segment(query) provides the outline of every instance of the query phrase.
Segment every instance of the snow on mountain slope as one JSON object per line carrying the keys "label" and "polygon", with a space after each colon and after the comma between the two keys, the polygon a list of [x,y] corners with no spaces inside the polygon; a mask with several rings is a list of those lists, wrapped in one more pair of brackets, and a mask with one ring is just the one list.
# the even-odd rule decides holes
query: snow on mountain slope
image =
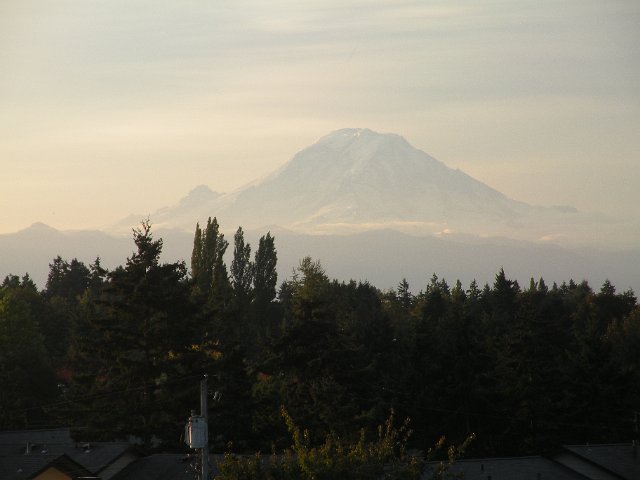
{"label": "snow on mountain slope", "polygon": [[[321,260],[329,273],[341,279],[366,278],[381,288],[394,286],[404,277],[417,287],[434,272],[447,278],[490,282],[501,265],[520,281],[542,276],[549,281],[588,278],[596,287],[607,277],[619,288],[638,287],[640,221],[618,221],[564,207],[535,207],[513,200],[458,170],[454,170],[412,146],[399,135],[377,133],[364,129],[344,129],[331,133],[295,155],[289,162],[267,177],[228,194],[219,194],[204,186],[197,187],[175,205],[163,208],[150,215],[156,237],[164,240],[163,259],[170,261],[190,258],[195,224],[215,215],[230,242],[234,230],[241,225],[254,249],[260,236],[270,230],[276,237],[280,278],[285,278],[306,254]],[[40,223],[11,235],[0,235],[0,274],[29,272],[41,287],[46,282],[47,266],[57,254],[69,259],[76,257],[89,264],[98,255],[108,269],[124,263],[132,251],[131,231],[146,214],[130,216],[106,231],[123,235],[112,236],[102,232],[61,232]]]}
{"label": "snow on mountain slope", "polygon": [[[219,195],[203,186],[197,188],[175,206],[163,209],[151,215],[152,222],[163,228],[178,228],[193,231],[196,221],[203,222],[210,216],[215,216],[223,228],[232,229],[240,225],[247,229],[276,225],[301,233],[352,233],[382,228],[390,228],[416,234],[459,233],[481,236],[505,236],[525,240],[583,238],[593,221],[574,209],[535,207],[510,199],[503,194],[459,170],[455,170],[412,146],[400,135],[376,133],[368,129],[341,129],[323,137],[319,141],[296,154],[289,162],[269,176],[229,194]],[[133,216],[120,223],[130,228]]]}
{"label": "snow on mountain slope", "polygon": [[459,171],[453,170],[410,145],[401,136],[390,134],[381,135],[366,129],[343,129],[326,136],[313,145],[296,154],[288,164],[266,180],[230,195],[220,214],[229,212],[232,217],[253,225],[255,219],[269,218],[270,222],[301,231],[311,231],[323,227],[343,224],[358,225],[392,222],[421,222],[442,224],[453,216],[470,215],[488,215],[507,222],[516,216],[516,204],[494,190]]}

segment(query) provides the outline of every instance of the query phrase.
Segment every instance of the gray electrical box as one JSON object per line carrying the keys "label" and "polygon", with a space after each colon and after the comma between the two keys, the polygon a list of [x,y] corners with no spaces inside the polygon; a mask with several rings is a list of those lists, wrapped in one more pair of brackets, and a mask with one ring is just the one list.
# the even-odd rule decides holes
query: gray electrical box
{"label": "gray electrical box", "polygon": [[188,421],[185,427],[185,442],[191,449],[198,449],[205,448],[208,443],[208,428],[206,419],[201,416],[191,416]]}

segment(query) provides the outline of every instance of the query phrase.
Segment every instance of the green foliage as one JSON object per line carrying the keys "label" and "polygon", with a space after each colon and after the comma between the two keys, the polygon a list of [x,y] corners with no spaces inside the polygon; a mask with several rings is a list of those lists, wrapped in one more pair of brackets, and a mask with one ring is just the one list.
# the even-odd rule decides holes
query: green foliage
{"label": "green foliage", "polygon": [[46,311],[40,314],[40,326],[45,339],[45,345],[51,357],[53,363],[58,369],[66,367],[68,352],[71,340],[71,336],[79,315],[78,306],[86,291],[90,290],[96,293],[100,291],[104,283],[107,271],[101,267],[99,258],[87,268],[84,263],[74,258],[69,262],[58,255],[49,266],[50,268],[45,290],[43,294],[48,303]]}
{"label": "green foliage", "polygon": [[276,295],[277,275],[276,267],[277,261],[277,252],[275,246],[275,240],[270,232],[260,238],[254,261],[254,288],[256,301],[259,305],[263,305],[274,300]]}
{"label": "green foliage", "polygon": [[224,239],[224,235],[220,231],[216,217],[207,219],[206,227],[202,230],[197,224],[194,240],[194,244],[191,261],[191,275],[193,279],[194,293],[197,297],[205,298],[211,304],[218,308],[226,306],[228,302],[231,288],[226,267],[223,258],[229,243]]}
{"label": "green foliage", "polygon": [[41,406],[52,401],[57,393],[54,374],[37,320],[36,314],[42,306],[42,300],[28,278],[18,281],[9,277],[0,288],[0,429],[14,429],[38,426],[47,421],[47,415]]}
{"label": "green foliage", "polygon": [[[433,274],[421,292],[412,292],[405,279],[395,289],[382,292],[365,282],[330,280],[320,263],[306,256],[292,277],[281,284],[276,298],[276,248],[270,232],[261,238],[253,260],[241,227],[236,231],[230,274],[222,258],[228,246],[215,218],[195,232],[190,277],[183,262],[162,264],[162,240],[153,238],[148,221],[134,232],[135,251],[125,264],[108,273],[97,260],[87,267],[77,260],[53,259],[46,289],[39,293],[30,278],[9,275],[0,286],[0,425],[9,428],[58,423],[84,428],[83,435],[99,440],[135,434],[149,445],[154,437],[164,440],[164,448],[176,448],[184,419],[198,404],[197,382],[192,380],[207,372],[222,398],[210,405],[211,448],[221,453],[230,440],[238,452],[289,448],[285,456],[228,463],[238,478],[254,478],[259,468],[265,478],[299,478],[302,466],[338,474],[354,452],[370,467],[377,461],[369,448],[381,439],[364,439],[357,433],[383,423],[390,409],[412,419],[413,436],[405,438],[407,447],[429,445],[444,434],[461,444],[471,430],[479,434],[471,448],[475,456],[544,453],[566,443],[627,441],[633,434],[633,415],[640,403],[640,313],[634,292],[620,292],[608,281],[596,292],[585,282],[568,281],[548,287],[543,279],[531,280],[524,290],[501,269],[492,285],[449,283]],[[306,434],[281,421],[279,405],[286,405],[291,417],[310,428]],[[275,459],[278,468],[265,469]]]}
{"label": "green foliage", "polygon": [[445,478],[449,469],[453,463],[464,451],[472,437],[468,438],[463,445],[449,447],[446,460],[427,464],[426,460],[430,459],[444,446],[444,439],[440,440],[434,449],[430,450],[426,456],[407,454],[407,445],[411,432],[408,418],[400,427],[396,427],[393,410],[383,425],[379,425],[373,438],[369,440],[362,429],[354,442],[346,441],[334,433],[327,435],[323,443],[313,446],[309,431],[300,429],[283,406],[280,411],[293,444],[280,455],[272,454],[269,461],[265,461],[258,455],[250,457],[241,457],[228,452],[218,465],[219,473],[214,479],[219,480],[331,480],[335,479],[348,480],[384,479],[389,480],[407,480],[423,478],[423,470],[428,469],[431,478],[438,479]]}
{"label": "green foliage", "polygon": [[126,265],[111,272],[101,294],[97,297],[87,296],[82,305],[83,318],[78,322],[74,334],[74,346],[71,364],[74,374],[74,380],[68,393],[70,397],[90,397],[90,402],[70,403],[80,421],[99,438],[111,438],[131,434],[139,436],[146,444],[150,444],[152,436],[166,438],[166,429],[173,429],[173,416],[178,414],[175,395],[167,391],[166,380],[182,373],[185,367],[175,360],[188,353],[193,342],[192,328],[189,323],[192,313],[185,263],[161,264],[159,259],[162,249],[162,241],[153,239],[150,223],[146,222],[133,232],[137,250],[128,260]]}
{"label": "green foliage", "polygon": [[81,262],[74,258],[69,262],[63,260],[61,256],[57,256],[49,266],[50,270],[48,276],[45,292],[48,297],[60,297],[70,301],[83,294],[86,289],[90,284],[91,276],[90,270]]}
{"label": "green foliage", "polygon": [[234,296],[238,305],[243,309],[247,307],[253,294],[254,266],[250,258],[251,252],[251,248],[249,244],[245,244],[243,229],[239,227],[234,237],[234,254],[231,266],[231,282],[234,292]]}
{"label": "green foliage", "polygon": [[[286,404],[294,415],[311,428],[318,440],[333,430],[339,434],[345,434],[363,426],[369,426],[380,421],[390,406],[385,399],[384,382],[390,377],[391,355],[393,335],[387,316],[382,312],[378,292],[367,284],[330,282],[319,263],[307,258],[302,261],[292,281],[280,289],[287,292],[286,298],[281,294],[280,299],[284,308],[284,321],[278,335],[269,339],[262,356],[253,364],[259,380],[254,384],[254,396],[257,402],[254,424],[258,432],[274,431],[275,414],[279,405]],[[280,446],[284,436],[279,437]]]}
{"label": "green foliage", "polygon": [[398,286],[397,293],[397,299],[400,304],[405,311],[409,312],[412,308],[414,304],[415,299],[410,290],[410,287],[405,277]]}

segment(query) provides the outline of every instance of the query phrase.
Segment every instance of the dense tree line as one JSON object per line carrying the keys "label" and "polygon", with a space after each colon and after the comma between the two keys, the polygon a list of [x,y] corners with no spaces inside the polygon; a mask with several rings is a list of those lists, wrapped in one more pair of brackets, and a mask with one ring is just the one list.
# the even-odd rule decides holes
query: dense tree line
{"label": "dense tree line", "polygon": [[53,259],[46,287],[40,292],[29,277],[7,276],[0,287],[0,429],[10,429],[65,424],[81,430],[84,438],[111,439],[134,435],[147,445],[167,449],[179,448],[182,426],[191,409],[199,408],[198,379],[208,372],[212,390],[219,392],[209,409],[212,449],[225,452],[231,442],[236,453],[290,447],[291,439],[280,414],[282,405],[297,424],[310,428],[309,445],[319,445],[330,436],[357,441],[360,430],[383,424],[391,411],[411,420],[410,446],[433,445],[443,434],[458,444],[474,431],[473,455],[540,453],[567,443],[630,441],[634,436],[634,412],[640,411],[640,309],[633,291],[619,293],[608,281],[596,292],[586,282],[547,286],[542,278],[522,287],[499,270],[492,285],[448,283],[434,275],[416,295],[404,279],[394,290],[382,291],[365,282],[340,282],[329,278],[318,261],[304,257],[291,278],[277,284],[275,238],[269,233],[260,239],[254,255],[240,227],[234,236],[232,261],[228,267],[224,259],[229,246],[215,218],[196,228],[190,268],[183,262],[161,263],[162,240],[154,238],[148,221],[133,232],[135,251],[125,264],[109,272],[98,261],[88,266],[77,260]]}

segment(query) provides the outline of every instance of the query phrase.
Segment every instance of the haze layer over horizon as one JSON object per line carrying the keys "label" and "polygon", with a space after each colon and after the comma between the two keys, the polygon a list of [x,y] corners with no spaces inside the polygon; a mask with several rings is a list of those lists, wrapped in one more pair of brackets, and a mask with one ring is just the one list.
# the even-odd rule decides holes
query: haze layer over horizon
{"label": "haze layer over horizon", "polygon": [[55,2],[9,0],[0,4],[0,103],[0,157],[2,164],[0,234],[15,231],[40,220],[59,229],[101,227],[134,212],[152,211],[174,202],[200,183],[227,192],[275,170],[299,151],[327,133],[342,127],[362,127],[403,135],[412,145],[515,199],[538,205],[565,205],[638,219],[639,215],[640,153],[640,60],[637,51],[640,5],[635,1],[533,2],[495,2],[490,4],[410,1],[236,2]]}

